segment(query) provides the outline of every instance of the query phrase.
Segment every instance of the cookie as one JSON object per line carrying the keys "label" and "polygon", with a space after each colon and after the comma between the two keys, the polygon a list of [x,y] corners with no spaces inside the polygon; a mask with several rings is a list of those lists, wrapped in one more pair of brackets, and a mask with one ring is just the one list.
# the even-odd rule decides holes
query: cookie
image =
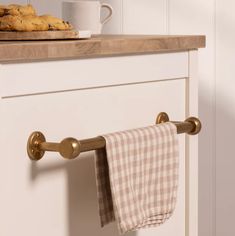
{"label": "cookie", "polygon": [[0,7],[0,13],[4,14],[4,16],[0,17],[0,30],[3,31],[18,31],[23,32],[23,31],[27,32],[36,31],[58,30],[68,30],[72,29],[72,26],[68,23],[64,21],[61,19],[48,15],[39,16],[31,15],[29,14],[35,14],[35,12],[31,5],[27,5],[27,7],[22,7],[19,5],[9,5],[8,8],[1,6]]}
{"label": "cookie", "polygon": [[35,16],[13,16],[9,15],[0,18],[0,30],[3,31],[19,31],[23,32],[40,31],[45,31],[49,30],[48,23],[39,17]]}
{"label": "cookie", "polygon": [[39,17],[44,20],[48,23],[49,30],[68,30],[72,29],[72,27],[69,23],[64,21],[61,19],[48,15],[44,15]]}
{"label": "cookie", "polygon": [[36,12],[32,5],[29,4],[24,6],[23,5],[11,4],[7,6],[0,6],[0,16],[10,15],[13,16],[35,16],[36,14]]}
{"label": "cookie", "polygon": [[15,23],[18,19],[18,17],[14,16],[10,16],[10,15],[8,16],[0,17],[0,30],[3,31],[9,31],[13,30],[14,26],[14,21]]}
{"label": "cookie", "polygon": [[8,6],[0,5],[0,17],[4,16],[5,12],[5,10],[7,7]]}
{"label": "cookie", "polygon": [[14,30],[17,31],[28,31],[26,32],[35,31],[45,31],[49,30],[48,24],[44,20],[37,16],[21,16],[23,17],[19,17],[17,22],[15,22],[14,26]]}

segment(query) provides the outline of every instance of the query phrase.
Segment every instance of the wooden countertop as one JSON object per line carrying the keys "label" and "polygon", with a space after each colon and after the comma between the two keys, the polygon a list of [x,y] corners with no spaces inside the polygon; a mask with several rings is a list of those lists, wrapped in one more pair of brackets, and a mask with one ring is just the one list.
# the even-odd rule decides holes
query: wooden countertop
{"label": "wooden countertop", "polygon": [[70,59],[92,57],[97,57],[110,56],[152,53],[176,51],[186,51],[192,49],[202,48],[205,47],[205,36],[182,36],[154,35],[103,35],[101,36],[97,36],[87,40],[70,40],[36,41],[0,41],[0,62],[20,62],[40,60],[49,60]]}

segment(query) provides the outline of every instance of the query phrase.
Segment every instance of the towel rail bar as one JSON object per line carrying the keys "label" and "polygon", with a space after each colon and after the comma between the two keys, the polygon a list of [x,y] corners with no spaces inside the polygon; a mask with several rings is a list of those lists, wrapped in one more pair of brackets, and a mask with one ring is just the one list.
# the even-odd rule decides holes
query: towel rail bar
{"label": "towel rail bar", "polygon": [[[106,144],[104,138],[100,136],[99,137],[81,140],[78,140],[74,138],[67,138],[58,143],[47,142],[44,136],[41,132],[37,131],[31,134],[28,140],[27,147],[27,152],[30,159],[36,161],[41,159],[44,155],[46,151],[59,152],[61,156],[67,159],[73,159],[79,156],[80,153],[99,149],[104,148]],[[178,134],[186,133],[190,135],[194,135],[198,134],[201,130],[201,123],[199,119],[195,117],[190,117],[183,122],[171,121],[176,125]],[[158,124],[170,121],[168,116],[166,112],[161,112],[157,117],[156,124]]]}

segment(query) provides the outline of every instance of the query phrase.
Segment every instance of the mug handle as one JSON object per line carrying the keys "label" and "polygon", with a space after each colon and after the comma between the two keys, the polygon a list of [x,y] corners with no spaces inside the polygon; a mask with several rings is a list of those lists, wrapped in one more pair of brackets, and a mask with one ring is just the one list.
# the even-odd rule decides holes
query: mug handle
{"label": "mug handle", "polygon": [[101,6],[101,8],[105,8],[109,10],[109,14],[108,15],[101,23],[103,25],[108,22],[111,18],[113,14],[113,9],[111,5],[104,3],[102,3]]}

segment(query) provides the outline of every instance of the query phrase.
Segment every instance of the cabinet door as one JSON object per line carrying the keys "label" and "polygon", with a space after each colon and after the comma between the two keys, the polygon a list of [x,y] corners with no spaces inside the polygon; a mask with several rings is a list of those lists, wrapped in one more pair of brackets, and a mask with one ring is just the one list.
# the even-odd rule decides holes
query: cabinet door
{"label": "cabinet door", "polygon": [[[97,207],[93,152],[83,153],[76,160],[70,161],[63,160],[57,153],[46,153],[43,159],[38,162],[33,162],[28,159],[26,152],[26,145],[28,137],[32,131],[38,130],[44,133],[48,141],[60,142],[63,138],[70,136],[80,139],[94,137],[104,133],[151,125],[155,122],[156,115],[162,111],[166,111],[173,120],[184,120],[186,115],[187,99],[186,89],[187,85],[187,79],[178,79],[169,81],[160,81],[147,83],[118,86],[36,95],[1,99],[1,151],[0,179],[1,199],[0,203],[1,217],[0,235],[11,236],[19,235],[30,236],[50,236],[54,235],[59,236],[95,235],[102,236],[118,235],[116,226],[112,224],[102,229],[100,228]],[[157,228],[130,233],[130,235],[147,236],[153,235],[164,236],[176,235],[185,236],[186,224],[185,220],[188,202],[185,198],[187,190],[185,183],[185,135],[179,135],[180,143],[180,177],[177,206],[173,216],[163,225]]]}

